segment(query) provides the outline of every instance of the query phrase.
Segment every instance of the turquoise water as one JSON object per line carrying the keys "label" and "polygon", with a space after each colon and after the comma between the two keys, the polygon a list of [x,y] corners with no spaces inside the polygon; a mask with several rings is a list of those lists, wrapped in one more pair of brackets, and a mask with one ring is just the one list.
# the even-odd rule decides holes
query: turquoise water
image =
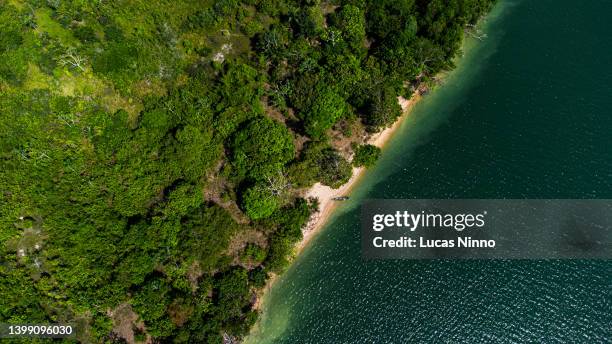
{"label": "turquoise water", "polygon": [[261,322],[248,341],[252,343],[401,343],[424,342],[506,343],[525,342],[567,343],[612,343],[612,261],[362,261],[359,240],[359,202],[366,198],[612,198],[612,72],[612,27],[609,23],[612,7],[609,1],[517,0],[501,2],[484,25],[489,38],[482,42],[469,42],[457,70],[448,76],[444,84],[418,104],[385,151],[379,164],[369,172],[352,196],[272,289],[265,300]]}

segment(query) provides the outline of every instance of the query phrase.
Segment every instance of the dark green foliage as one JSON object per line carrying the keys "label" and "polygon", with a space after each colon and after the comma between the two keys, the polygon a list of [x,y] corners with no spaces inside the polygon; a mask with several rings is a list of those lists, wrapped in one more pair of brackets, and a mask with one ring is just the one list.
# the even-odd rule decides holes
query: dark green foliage
{"label": "dark green foliage", "polygon": [[384,40],[389,36],[404,32],[405,28],[410,26],[412,21],[408,18],[415,14],[415,0],[373,0],[368,2],[368,9],[366,13],[367,21],[367,30],[369,35],[379,40]]}
{"label": "dark green foliage", "polygon": [[373,145],[367,144],[359,145],[355,150],[355,154],[353,158],[352,164],[355,166],[359,166],[370,167],[374,165],[378,159],[381,153],[381,149]]}
{"label": "dark green foliage", "polygon": [[213,298],[214,302],[219,308],[218,314],[222,321],[232,321],[238,318],[242,315],[242,311],[248,304],[250,298],[247,271],[242,268],[234,268],[218,277],[214,284],[214,294]]}
{"label": "dark green foliage", "polygon": [[179,237],[179,246],[185,259],[197,259],[201,267],[207,270],[216,267],[221,259],[220,255],[227,246],[232,236],[237,232],[239,227],[231,217],[222,209],[216,206],[210,207],[203,207],[185,217],[182,221],[181,231]]}
{"label": "dark green foliage", "polygon": [[264,264],[267,270],[275,273],[279,273],[285,270],[289,264],[289,260],[291,257],[295,242],[294,242],[283,236],[279,234],[273,234],[270,240],[269,245],[269,250],[267,262]]}
{"label": "dark green foliage", "polygon": [[298,10],[293,19],[295,20],[296,28],[296,32],[301,35],[306,36],[315,36],[319,34],[323,31],[325,19],[321,10],[320,6],[308,6]]}
{"label": "dark green foliage", "polygon": [[352,169],[350,163],[333,149],[328,148],[321,151],[319,177],[322,184],[327,185],[333,188],[337,188],[346,183],[350,178],[352,174]]}
{"label": "dark green foliage", "polygon": [[250,243],[246,245],[246,246],[241,256],[242,261],[249,263],[261,263],[266,257],[266,253],[265,249],[256,244]]}
{"label": "dark green foliage", "polygon": [[134,308],[137,312],[143,316],[148,332],[156,337],[167,337],[171,333],[175,326],[166,315],[167,309],[171,301],[171,288],[164,279],[156,276],[142,286],[135,294],[132,300]]}
{"label": "dark green foliage", "polygon": [[0,11],[0,18],[2,19],[0,22],[0,32],[2,32],[2,36],[0,36],[0,53],[5,53],[15,49],[19,48],[23,42],[22,31],[23,25],[19,22],[15,20],[10,20],[10,16],[16,16],[17,14],[13,7],[9,6],[3,7]]}
{"label": "dark green foliage", "polygon": [[350,163],[345,159],[335,150],[326,143],[317,143],[313,142],[308,144],[303,151],[298,162],[291,165],[288,171],[290,179],[298,186],[303,187],[308,187],[319,181],[323,184],[336,188],[347,182],[352,173]]}
{"label": "dark green foliage", "polygon": [[93,28],[89,26],[82,26],[78,25],[73,31],[74,36],[79,39],[82,43],[89,43],[93,42],[97,40],[96,34]]}
{"label": "dark green foliage", "polygon": [[307,221],[310,215],[315,209],[303,199],[297,199],[293,205],[280,209],[273,214],[270,218],[266,219],[266,225],[276,229],[269,241],[269,246],[268,255],[264,264],[267,270],[277,273],[282,272],[287,266],[291,257],[295,243],[302,239],[302,234],[301,229]]}
{"label": "dark green foliage", "polygon": [[117,25],[110,23],[108,24],[104,24],[104,32],[105,40],[108,41],[120,41],[124,39],[124,35],[121,29]]}
{"label": "dark green foliage", "polygon": [[247,269],[239,267],[234,267],[217,275],[213,283],[213,303],[214,307],[212,311],[211,318],[207,319],[208,325],[213,325],[218,324],[220,330],[238,336],[244,336],[257,319],[257,313],[249,309],[252,295]]}
{"label": "dark green foliage", "polygon": [[255,44],[257,49],[271,59],[276,58],[281,58],[283,53],[285,52],[286,46],[288,43],[287,31],[285,27],[274,25],[270,30],[266,31],[258,36]]}
{"label": "dark green foliage", "polygon": [[299,75],[292,84],[288,94],[291,106],[301,112],[306,112],[317,95],[317,87],[320,81],[319,75],[315,74],[308,74],[304,75]]}
{"label": "dark green foliage", "polygon": [[249,279],[254,287],[257,288],[263,288],[265,285],[268,278],[267,274],[263,268],[259,267],[254,269],[249,272]]}
{"label": "dark green foliage", "polygon": [[293,241],[298,241],[302,239],[302,234],[301,230],[303,226],[307,221],[310,215],[314,210],[311,205],[306,200],[299,198],[291,205],[280,209],[274,212],[272,216],[265,221],[267,227],[278,228],[277,233],[282,233],[285,237],[289,237]]}
{"label": "dark green foliage", "polygon": [[92,65],[95,72],[103,74],[112,74],[125,72],[132,68],[137,62],[139,52],[135,45],[125,42],[118,42],[108,46],[104,51],[94,56]]}
{"label": "dark green foliage", "polygon": [[201,28],[202,29],[209,29],[215,27],[218,23],[218,18],[212,9],[209,8],[207,9],[200,10],[189,16],[186,23],[186,26],[191,29]]}
{"label": "dark green foliage", "polygon": [[364,114],[364,122],[372,131],[376,131],[377,129],[391,125],[401,113],[401,108],[398,103],[396,93],[389,87],[385,87],[385,88],[374,91]]}
{"label": "dark green foliage", "polygon": [[26,28],[21,21],[13,19],[18,17],[18,12],[11,6],[0,6],[0,42],[0,82],[6,82],[13,85],[19,85],[24,81],[26,76],[28,67],[27,63],[28,59],[27,54],[27,50],[22,48],[24,44],[24,32]]}

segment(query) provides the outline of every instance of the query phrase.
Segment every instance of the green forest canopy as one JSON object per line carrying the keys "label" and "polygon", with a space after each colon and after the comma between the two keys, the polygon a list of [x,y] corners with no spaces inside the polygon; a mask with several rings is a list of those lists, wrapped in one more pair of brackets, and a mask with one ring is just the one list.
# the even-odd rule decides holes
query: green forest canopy
{"label": "green forest canopy", "polygon": [[[292,1],[276,0],[104,1],[0,0],[0,280],[0,322],[29,323],[78,322],[80,339],[95,342],[154,339],[177,342],[221,342],[224,334],[239,338],[245,335],[257,317],[251,298],[269,275],[284,270],[303,226],[317,204],[300,198],[300,190],[319,182],[336,188],[350,178],[351,168],[347,155],[336,146],[337,132],[360,144],[364,139],[337,128],[351,126],[373,132],[393,123],[400,113],[397,95],[410,96],[417,78],[423,83],[441,70],[451,69],[467,24],[473,24],[490,8],[492,0],[384,0]],[[359,146],[354,164],[370,166],[380,153],[369,146]]]}

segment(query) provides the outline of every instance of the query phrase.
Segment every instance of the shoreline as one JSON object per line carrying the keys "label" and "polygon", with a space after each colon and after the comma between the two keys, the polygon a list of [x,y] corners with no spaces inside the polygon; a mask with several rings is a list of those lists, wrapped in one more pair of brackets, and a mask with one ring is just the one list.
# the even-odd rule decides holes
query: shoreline
{"label": "shoreline", "polygon": [[[341,202],[332,200],[333,197],[345,196],[349,194],[365,174],[367,169],[363,167],[353,167],[353,173],[349,181],[336,190],[318,183],[306,190],[303,197],[316,197],[319,201],[319,211],[312,214],[306,225],[302,229],[303,239],[295,244],[293,259],[294,261],[309,244],[331,218],[335,210]],[[411,113],[417,103],[424,98],[426,94],[422,92],[418,84],[416,89],[408,99],[398,96],[398,100],[402,113],[391,126],[371,135],[364,143],[372,144],[382,149],[393,136]],[[262,311],[267,298],[270,294],[270,291],[282,275],[271,274],[265,286],[257,291],[257,297],[252,308],[257,311]],[[463,59],[467,50],[480,40],[464,37],[461,43],[460,53],[454,57],[455,61]],[[449,70],[443,70],[433,77],[439,80],[446,80],[449,75],[457,70],[457,66]],[[260,330],[262,319],[261,316],[251,329],[247,338],[252,338],[252,335]],[[478,20],[478,26],[482,23],[484,18],[491,16],[492,10]]]}
{"label": "shoreline", "polygon": [[[358,183],[365,174],[368,168],[362,167],[353,167],[351,178],[344,184],[337,189],[333,189],[318,182],[315,185],[308,189],[304,196],[305,198],[316,197],[319,201],[319,208],[317,212],[313,214],[302,230],[303,238],[295,245],[293,260],[307,247],[310,242],[320,231],[332,216],[336,208],[341,202],[332,200],[335,197],[344,196],[352,190]],[[398,102],[401,108],[402,113],[391,126],[371,135],[365,143],[374,145],[382,149],[394,135],[397,130],[408,116],[417,102],[421,100],[423,96],[419,88],[407,99],[398,95]],[[257,292],[257,298],[253,305],[253,309],[260,310],[265,296],[273,286],[280,276],[276,274],[271,274],[268,279],[265,286]]]}
{"label": "shoreline", "polygon": [[[351,178],[344,184],[336,189],[323,185],[318,182],[305,193],[305,198],[317,198],[319,202],[319,207],[318,212],[314,213],[302,230],[303,237],[301,241],[296,244],[295,255],[299,255],[312,239],[324,226],[332,216],[335,209],[342,202],[333,200],[332,198],[346,196],[355,187],[368,169],[364,167],[353,167]],[[421,92],[417,89],[408,100],[398,95],[398,102],[402,110],[401,114],[391,126],[371,135],[365,143],[373,145],[383,149],[390,139],[408,116],[416,103],[422,98]]]}

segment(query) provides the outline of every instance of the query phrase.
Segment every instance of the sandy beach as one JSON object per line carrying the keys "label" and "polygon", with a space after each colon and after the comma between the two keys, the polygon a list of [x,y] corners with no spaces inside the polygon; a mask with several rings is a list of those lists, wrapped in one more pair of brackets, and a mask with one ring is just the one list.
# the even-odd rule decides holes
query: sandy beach
{"label": "sandy beach", "polygon": [[[307,198],[313,197],[319,199],[319,211],[312,215],[306,226],[302,229],[303,237],[301,241],[296,245],[295,254],[298,255],[325,224],[332,214],[335,208],[341,202],[333,200],[333,198],[348,195],[352,189],[364,174],[366,169],[362,167],[354,167],[352,176],[347,183],[336,189],[317,183],[306,192],[304,196]],[[395,121],[393,125],[379,132],[372,135],[366,142],[382,149],[399,127],[403,121],[409,114],[413,107],[422,97],[417,89],[410,99],[398,97],[398,102],[402,110],[402,115]],[[267,293],[278,278],[277,274],[271,274],[264,288],[259,291],[257,299],[253,305],[253,309],[260,309],[262,302],[262,297]]]}
{"label": "sandy beach", "polygon": [[[303,229],[303,239],[296,246],[296,254],[299,254],[303,249],[315,235],[324,225],[333,213],[333,209],[341,202],[332,200],[336,197],[348,196],[351,190],[363,175],[366,169],[362,167],[354,167],[352,175],[348,182],[336,189],[317,183],[307,191],[305,198],[317,198],[319,201],[319,212],[313,214],[307,225]],[[380,148],[384,146],[393,135],[402,122],[409,114],[414,105],[421,97],[418,89],[409,100],[398,96],[398,102],[402,110],[402,115],[395,121],[393,125],[379,132],[372,135],[367,142]]]}

